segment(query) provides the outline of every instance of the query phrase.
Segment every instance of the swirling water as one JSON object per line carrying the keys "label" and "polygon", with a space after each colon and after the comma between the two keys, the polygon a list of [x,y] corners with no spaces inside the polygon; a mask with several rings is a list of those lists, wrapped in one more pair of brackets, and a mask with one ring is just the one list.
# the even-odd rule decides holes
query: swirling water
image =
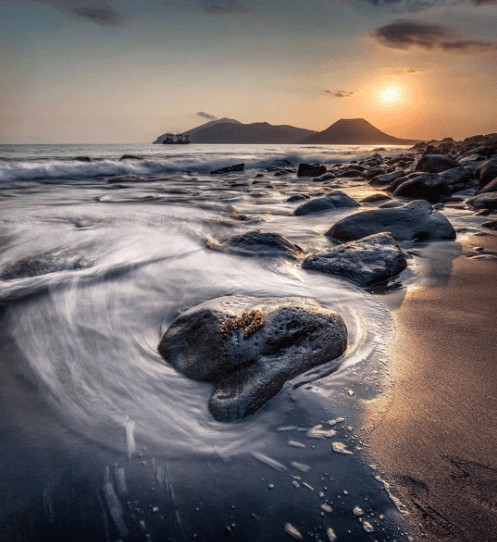
{"label": "swirling water", "polygon": [[[0,151],[0,304],[3,308],[3,333],[12,339],[19,354],[23,378],[30,382],[51,412],[42,423],[60,424],[89,442],[128,456],[141,455],[170,459],[190,457],[234,457],[250,454],[269,465],[288,419],[289,404],[296,401],[312,425],[323,421],[314,417],[317,405],[355,425],[361,403],[391,388],[386,351],[394,336],[393,319],[381,300],[345,281],[302,270],[298,261],[270,258],[249,258],[208,249],[205,242],[210,236],[219,239],[254,228],[281,233],[307,252],[329,244],[323,233],[349,210],[301,217],[292,214],[298,203],[287,203],[288,196],[303,192],[313,197],[330,189],[309,179],[297,179],[292,170],[301,161],[334,164],[371,154],[371,147],[201,146],[177,149],[160,146],[108,146],[1,146]],[[343,357],[294,379],[259,412],[233,425],[215,422],[206,408],[211,385],[186,379],[161,360],[156,348],[162,334],[181,312],[201,302],[223,295],[246,296],[306,296],[341,314],[349,330],[349,346]],[[220,176],[208,174],[210,170],[241,162],[246,164],[245,172]],[[360,195],[361,185],[351,179],[343,184]],[[122,154],[136,154],[144,159],[118,161]],[[73,160],[77,156],[90,156],[92,162]],[[347,450],[337,442],[333,451]],[[288,449],[277,456],[288,459]]]}

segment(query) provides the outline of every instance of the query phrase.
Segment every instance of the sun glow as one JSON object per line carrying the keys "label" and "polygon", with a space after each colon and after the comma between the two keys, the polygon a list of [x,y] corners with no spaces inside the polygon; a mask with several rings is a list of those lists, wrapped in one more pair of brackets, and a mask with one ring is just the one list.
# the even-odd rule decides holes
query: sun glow
{"label": "sun glow", "polygon": [[390,102],[397,98],[399,94],[397,90],[393,88],[388,88],[382,94],[383,101]]}

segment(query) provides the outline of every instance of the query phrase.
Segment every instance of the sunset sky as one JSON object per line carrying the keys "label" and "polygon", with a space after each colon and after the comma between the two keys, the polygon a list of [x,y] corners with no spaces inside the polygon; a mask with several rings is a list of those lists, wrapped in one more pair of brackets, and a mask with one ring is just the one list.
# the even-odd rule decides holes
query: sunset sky
{"label": "sunset sky", "polygon": [[447,137],[462,138],[472,135],[497,132],[497,0],[107,0],[0,0],[0,143],[148,143],[166,131],[186,131],[212,118],[229,117],[245,123],[266,122],[322,130],[341,118],[363,117],[385,132],[398,137],[426,139]]}

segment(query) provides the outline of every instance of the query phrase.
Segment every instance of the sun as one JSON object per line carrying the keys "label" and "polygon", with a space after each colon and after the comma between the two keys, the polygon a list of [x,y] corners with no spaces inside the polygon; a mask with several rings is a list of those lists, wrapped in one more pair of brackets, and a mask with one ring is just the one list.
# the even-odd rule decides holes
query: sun
{"label": "sun", "polygon": [[383,101],[390,102],[394,100],[398,97],[398,92],[396,89],[392,88],[387,88],[382,94]]}

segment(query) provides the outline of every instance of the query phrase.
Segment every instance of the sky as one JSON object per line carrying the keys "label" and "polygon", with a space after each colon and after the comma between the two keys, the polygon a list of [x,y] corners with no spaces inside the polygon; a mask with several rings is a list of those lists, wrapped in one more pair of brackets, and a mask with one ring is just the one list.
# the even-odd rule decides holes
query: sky
{"label": "sky", "polygon": [[497,0],[68,0],[0,0],[0,143],[149,143],[164,132],[182,132],[216,118],[230,117],[244,123],[265,122],[322,131],[341,118],[364,118],[392,136],[425,140],[452,137],[456,139],[497,132]]}

